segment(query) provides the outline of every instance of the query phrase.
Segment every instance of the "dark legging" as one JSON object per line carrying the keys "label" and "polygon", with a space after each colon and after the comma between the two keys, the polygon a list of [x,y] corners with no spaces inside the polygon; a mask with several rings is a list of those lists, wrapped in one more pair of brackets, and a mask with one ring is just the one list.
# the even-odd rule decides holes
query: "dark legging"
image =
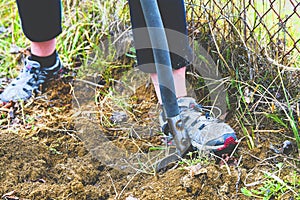
{"label": "dark legging", "polygon": [[34,42],[41,42],[50,40],[54,38],[59,35],[62,31],[61,24],[61,0],[16,0],[18,6],[19,14],[21,19],[23,31],[26,37],[30,40]]}
{"label": "dark legging", "polygon": [[[188,43],[186,17],[185,13],[184,0],[157,0],[167,37],[168,43],[171,59],[173,69],[178,69],[183,67],[189,64],[188,60],[191,60],[191,51]],[[155,72],[155,68],[153,54],[151,47],[151,44],[148,32],[144,27],[146,27],[146,23],[143,14],[140,2],[140,0],[129,0],[130,12],[134,39],[137,55],[138,66],[142,71],[151,73]]]}
{"label": "dark legging", "polygon": [[[32,41],[37,42],[47,41],[56,37],[62,32],[61,23],[61,0],[16,0],[22,24],[23,31],[27,38]],[[173,69],[178,69],[187,65],[191,54],[186,35],[187,33],[184,3],[183,0],[157,0],[164,25],[166,29],[172,31],[166,31]],[[141,70],[150,73],[155,72],[154,61],[149,36],[145,29],[143,33],[135,31],[140,28],[146,27],[146,24],[143,15],[140,3],[140,0],[129,0],[130,12],[135,44],[137,51],[137,60]],[[149,48],[144,48],[145,46]]]}

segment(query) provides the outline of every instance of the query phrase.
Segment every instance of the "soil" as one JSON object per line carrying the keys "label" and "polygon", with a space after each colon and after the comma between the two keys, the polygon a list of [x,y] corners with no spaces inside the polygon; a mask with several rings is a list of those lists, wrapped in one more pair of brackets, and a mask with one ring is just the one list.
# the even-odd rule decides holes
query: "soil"
{"label": "soil", "polygon": [[[0,195],[6,200],[27,199],[125,199],[131,200],[140,199],[252,199],[241,193],[241,188],[245,187],[257,189],[262,186],[265,179],[265,172],[272,172],[285,182],[292,179],[295,174],[299,177],[299,162],[296,151],[292,151],[289,155],[274,152],[270,146],[271,142],[278,150],[286,137],[279,133],[261,133],[256,135],[254,148],[250,150],[246,138],[242,139],[233,158],[224,157],[227,163],[217,161],[213,155],[206,155],[201,160],[192,155],[178,164],[173,164],[163,171],[155,173],[150,157],[154,159],[160,150],[151,150],[162,145],[157,116],[159,109],[152,84],[146,84],[136,88],[136,92],[125,98],[126,103],[119,102],[127,92],[124,88],[128,87],[115,80],[97,88],[86,82],[76,81],[67,78],[56,82],[44,93],[36,97],[34,101],[2,104],[1,109],[0,160]],[[236,124],[236,120],[233,118],[227,122],[236,130],[239,138],[243,138],[242,132]],[[280,199],[294,199],[297,195],[288,189]],[[279,162],[285,164],[279,175],[276,167]],[[120,161],[120,157],[129,158],[131,164]],[[91,81],[97,84],[102,82],[93,76]],[[97,98],[97,103],[90,103],[89,98],[95,100],[95,93]],[[195,160],[194,166],[188,163]],[[101,131],[98,136],[95,130]],[[113,98],[117,92],[119,97]],[[85,88],[77,90],[73,88]]]}

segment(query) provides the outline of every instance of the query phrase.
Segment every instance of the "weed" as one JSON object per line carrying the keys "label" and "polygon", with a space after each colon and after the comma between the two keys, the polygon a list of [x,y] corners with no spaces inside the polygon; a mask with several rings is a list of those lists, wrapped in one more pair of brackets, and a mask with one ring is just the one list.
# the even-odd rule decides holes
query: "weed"
{"label": "weed", "polygon": [[[246,196],[250,197],[254,197],[258,199],[268,200],[271,199],[284,199],[284,196],[288,193],[292,193],[292,196],[296,197],[296,199],[299,199],[300,195],[300,191],[298,187],[300,180],[298,176],[297,177],[296,172],[293,172],[292,177],[290,180],[283,180],[281,179],[273,173],[265,172],[264,177],[265,180],[262,182],[262,186],[256,189],[251,189],[249,190],[245,187],[241,188],[241,192]],[[276,166],[281,170],[282,168],[282,163],[280,163]]]}
{"label": "weed", "polygon": [[182,161],[179,161],[179,165],[186,166],[193,166],[199,164],[199,163],[205,165],[209,165],[207,164],[212,163],[212,159],[211,161],[203,152],[190,152],[185,156],[187,157],[180,160]]}

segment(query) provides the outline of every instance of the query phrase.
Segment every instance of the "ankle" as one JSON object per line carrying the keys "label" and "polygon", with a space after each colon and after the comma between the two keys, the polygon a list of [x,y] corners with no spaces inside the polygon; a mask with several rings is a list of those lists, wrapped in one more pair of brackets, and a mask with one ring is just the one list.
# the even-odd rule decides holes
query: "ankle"
{"label": "ankle", "polygon": [[[173,70],[173,76],[175,89],[176,97],[178,98],[187,96],[186,83],[185,74],[186,70],[186,66],[182,68],[175,70]],[[156,95],[160,104],[162,104],[161,96],[160,91],[158,77],[157,73],[152,73],[151,76],[152,82],[155,88]]]}
{"label": "ankle", "polygon": [[38,56],[34,54],[30,54],[32,55],[28,58],[31,60],[38,61],[42,68],[43,67],[49,67],[55,65],[57,58],[57,54],[55,50],[51,55],[43,57],[42,56]]}
{"label": "ankle", "polygon": [[174,86],[175,84],[176,98],[183,97],[187,96],[186,83],[185,72],[186,74],[186,67],[181,68],[176,70],[173,70]]}

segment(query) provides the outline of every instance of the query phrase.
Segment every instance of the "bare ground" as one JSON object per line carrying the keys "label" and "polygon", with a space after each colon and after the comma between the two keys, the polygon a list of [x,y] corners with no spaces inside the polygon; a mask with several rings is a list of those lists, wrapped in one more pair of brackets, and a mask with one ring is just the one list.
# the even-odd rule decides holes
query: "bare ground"
{"label": "bare ground", "polygon": [[[283,181],[288,187],[279,199],[299,199],[298,192],[291,188],[299,188],[299,186],[292,185],[293,181],[299,184],[299,162],[295,150],[288,154],[276,153],[270,147],[271,143],[279,149],[286,136],[280,133],[258,133],[255,138],[255,149],[249,150],[246,138],[242,139],[233,159],[228,164],[216,163],[214,156],[208,156],[193,167],[187,164],[187,160],[181,164],[159,173],[151,172],[151,167],[132,170],[122,170],[121,166],[115,167],[99,157],[99,151],[95,151],[93,146],[78,133],[78,123],[74,117],[74,86],[72,80],[56,82],[48,92],[41,95],[33,102],[1,104],[0,163],[0,194],[3,199],[13,200],[20,199],[174,199],[252,199],[240,193],[242,187],[257,189],[263,187],[266,180],[270,180],[276,183]],[[137,93],[128,98],[130,110],[127,114],[127,121],[123,127],[122,123],[114,125],[110,123],[115,109],[120,113],[121,105],[119,110],[111,107],[114,103],[106,103],[112,101],[107,95],[98,95],[97,116],[99,127],[110,141],[127,155],[132,153],[141,152],[145,155],[149,152],[149,148],[161,145],[160,135],[156,133],[158,129],[157,112],[151,112],[151,108],[157,108],[156,100],[152,86],[147,85],[137,89]],[[235,118],[228,121],[236,130],[239,138],[243,138],[242,131],[235,125]],[[266,172],[270,173],[272,178],[266,178]],[[278,163],[283,163],[282,168],[278,167]],[[269,199],[277,199],[275,194]],[[79,99],[84,96],[76,94]],[[108,87],[115,86],[108,83]]]}

